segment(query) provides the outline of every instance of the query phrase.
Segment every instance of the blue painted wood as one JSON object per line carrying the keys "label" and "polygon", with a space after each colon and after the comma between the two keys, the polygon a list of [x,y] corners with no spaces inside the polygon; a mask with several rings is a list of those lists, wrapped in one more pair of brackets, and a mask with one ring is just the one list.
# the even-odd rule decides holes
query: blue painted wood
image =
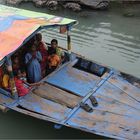
{"label": "blue painted wood", "polygon": [[133,85],[126,80],[122,77],[116,74],[114,74],[109,80],[109,82],[113,84],[115,86],[123,91],[129,96],[133,98],[140,103],[140,88],[137,87]]}
{"label": "blue painted wood", "polygon": [[140,119],[135,119],[127,116],[123,116],[118,114],[114,114],[107,111],[97,110],[99,109],[94,109],[93,113],[89,113],[83,110],[84,109],[79,109],[67,123],[69,126],[82,129],[82,130],[87,131],[93,133],[111,137],[116,137],[120,139],[133,139],[138,140],[140,137]]}
{"label": "blue painted wood", "polygon": [[96,95],[103,95],[103,96],[111,98],[118,101],[119,102],[125,104],[134,108],[138,110],[139,112],[140,110],[140,102],[139,102],[132,97],[130,96],[125,92],[119,88],[117,87],[113,84],[107,81],[98,91],[98,92],[94,94]]}
{"label": "blue painted wood", "polygon": [[67,66],[63,68],[47,79],[47,82],[54,85],[67,90],[72,92],[78,95],[82,96],[86,96],[97,84],[97,83],[102,79],[96,76],[74,68],[70,65],[68,66]]}
{"label": "blue painted wood", "polygon": [[[19,104],[19,105],[28,110],[44,115],[49,116],[51,118],[53,118],[57,120],[57,121],[61,121],[66,118],[66,117],[69,113],[72,110],[68,108],[67,107],[51,101],[40,97],[34,94],[31,93],[27,95],[24,98],[20,99]],[[47,95],[47,92],[46,93]]]}
{"label": "blue painted wood", "polygon": [[10,92],[7,91],[1,88],[0,89],[0,94],[7,95],[5,96],[12,97]]}
{"label": "blue painted wood", "polygon": [[[90,92],[83,98],[81,102],[84,103],[88,100],[90,96],[100,89],[101,86],[110,78],[113,73],[113,71],[109,71],[111,72],[107,74],[109,75],[105,75],[107,76],[105,77],[98,83],[96,87],[94,87],[94,89]],[[80,107],[80,105],[79,105],[75,107],[69,114],[66,119],[66,120],[63,121],[65,125],[67,123],[69,119],[73,117],[73,116],[77,111]]]}
{"label": "blue painted wood", "polygon": [[0,93],[0,104],[6,106],[4,107],[9,107],[16,106],[18,101],[19,100],[15,100],[5,95]]}

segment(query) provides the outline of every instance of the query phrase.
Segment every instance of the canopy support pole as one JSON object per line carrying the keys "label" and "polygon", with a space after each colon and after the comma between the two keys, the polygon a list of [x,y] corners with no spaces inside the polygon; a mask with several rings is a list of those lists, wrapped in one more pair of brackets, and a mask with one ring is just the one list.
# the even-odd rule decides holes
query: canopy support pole
{"label": "canopy support pole", "polygon": [[69,59],[70,59],[71,53],[71,39],[70,30],[70,26],[67,26],[67,47],[69,55]]}
{"label": "canopy support pole", "polygon": [[11,57],[8,57],[7,55],[6,60],[7,70],[9,74],[10,79],[9,82],[11,93],[12,97],[15,99],[19,98],[18,97],[18,95],[15,83],[14,78],[13,69],[12,68],[12,64]]}

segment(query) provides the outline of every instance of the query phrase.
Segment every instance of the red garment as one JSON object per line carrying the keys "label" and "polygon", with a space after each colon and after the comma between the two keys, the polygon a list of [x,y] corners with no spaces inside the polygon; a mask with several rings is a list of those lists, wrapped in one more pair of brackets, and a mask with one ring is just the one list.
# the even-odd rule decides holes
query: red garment
{"label": "red garment", "polygon": [[18,71],[20,69],[20,65],[14,64],[13,65],[13,71]]}
{"label": "red garment", "polygon": [[3,71],[2,67],[0,67],[0,87],[2,87],[2,83]]}
{"label": "red garment", "polygon": [[29,88],[28,88],[24,86],[24,82],[21,80],[17,78],[15,78],[15,83],[17,90],[19,96],[23,96],[29,93]]}
{"label": "red garment", "polygon": [[43,72],[46,68],[48,55],[47,48],[45,46],[44,42],[41,41],[39,44],[38,51],[41,53],[42,57],[41,65],[41,69]]}

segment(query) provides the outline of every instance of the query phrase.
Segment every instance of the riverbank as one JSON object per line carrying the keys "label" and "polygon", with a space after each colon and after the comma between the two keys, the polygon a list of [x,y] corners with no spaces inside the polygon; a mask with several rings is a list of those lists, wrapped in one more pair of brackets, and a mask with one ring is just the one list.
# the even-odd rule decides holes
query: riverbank
{"label": "riverbank", "polygon": [[84,9],[85,8],[87,8],[97,10],[104,10],[108,9],[109,5],[109,0],[99,0],[95,1],[95,0],[94,1],[90,0],[5,0],[6,4],[10,4],[11,5],[16,6],[24,2],[30,2],[34,3],[36,7],[46,7],[51,10],[56,10],[60,8],[71,9],[73,11],[80,11]]}
{"label": "riverbank", "polygon": [[[8,5],[11,5],[15,7],[20,5],[24,3],[33,3],[35,7],[40,8],[46,8],[48,10],[53,11],[57,11],[65,9],[76,12],[80,13],[81,12],[91,10],[96,11],[94,10],[102,11],[109,10],[113,8],[112,4],[118,4],[119,8],[120,6],[123,12],[123,16],[127,17],[131,17],[135,16],[135,8],[132,8],[136,6],[134,5],[140,4],[140,2],[134,0],[130,1],[125,1],[121,0],[117,1],[116,0],[112,1],[108,0],[74,0],[0,0],[0,4],[1,3]],[[137,17],[137,12],[136,15]]]}
{"label": "riverbank", "polygon": [[[139,29],[140,17],[140,7],[136,5],[128,7],[125,10],[128,9],[136,15],[132,18],[123,18],[122,14],[124,10],[122,6],[121,4],[114,4],[106,11],[96,11],[94,10],[77,12],[77,13],[66,10],[51,11],[46,8],[37,8],[30,2],[28,3],[24,3],[20,4],[19,8],[24,9],[56,15],[57,16],[61,16],[70,18],[78,20],[79,24],[71,31],[72,37],[72,51],[84,56],[89,59],[100,63],[105,64],[114,68],[136,76],[140,78],[140,33]],[[3,139],[9,138],[12,139],[36,139],[34,138],[41,139],[87,139],[107,139],[102,137],[83,132],[73,129],[64,127],[59,130],[53,129],[53,124],[43,121],[11,111],[7,113],[9,114],[4,114],[0,113],[0,118],[1,122],[0,129],[0,138]],[[58,39],[60,46],[66,46],[66,39],[63,35],[58,33],[58,29],[53,31],[50,29],[42,31],[44,38],[47,42],[50,42],[52,38]]]}

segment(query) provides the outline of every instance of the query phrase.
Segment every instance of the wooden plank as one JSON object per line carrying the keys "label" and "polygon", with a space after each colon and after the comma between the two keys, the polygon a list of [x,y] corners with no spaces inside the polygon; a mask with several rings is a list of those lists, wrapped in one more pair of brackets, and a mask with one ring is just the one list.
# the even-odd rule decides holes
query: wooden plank
{"label": "wooden plank", "polygon": [[[107,112],[111,112],[111,113],[120,115],[125,116],[131,117],[134,118],[140,118],[140,110],[138,110],[126,104],[124,104],[120,102],[119,101],[103,95],[104,94],[100,94],[98,91],[93,95],[96,97],[98,104],[98,106],[96,107],[92,107],[95,109]],[[91,107],[92,105],[90,100],[89,100],[87,102]]]}
{"label": "wooden plank", "polygon": [[92,74],[73,68],[71,65],[69,65],[65,67],[60,70],[50,77],[49,77],[45,80],[49,83],[59,87],[63,89],[65,89],[74,93],[81,96],[86,96],[97,84],[102,79]]}
{"label": "wooden plank", "polygon": [[60,123],[58,120],[51,118],[47,116],[36,113],[25,109],[21,108],[18,106],[13,106],[15,107],[11,107],[9,108],[20,113],[34,117],[39,119],[52,122],[59,123]]}
{"label": "wooden plank", "polygon": [[68,108],[57,103],[55,103],[51,101],[44,99],[32,93],[30,93],[20,100],[19,101],[19,105],[24,108],[33,112],[34,112],[44,115],[48,116],[55,119],[59,121],[61,121],[66,118],[66,117],[69,113],[72,110]]}
{"label": "wooden plank", "polygon": [[104,111],[96,110],[93,111],[93,113],[89,113],[81,109],[79,109],[76,113],[67,123],[69,126],[73,127],[87,131],[91,132],[96,134],[107,135],[111,137],[115,137],[125,139],[133,139],[138,140],[140,137],[140,119],[134,119],[130,117],[118,115]]}
{"label": "wooden plank", "polygon": [[137,87],[133,85],[126,80],[121,77],[122,76],[116,75],[114,74],[108,81],[125,92],[130,96],[134,98],[136,100],[140,102],[140,88]]}
{"label": "wooden plank", "polygon": [[132,107],[133,108],[138,109],[136,110],[140,111],[140,103],[135,100],[135,99],[131,97],[126,93],[120,89],[118,88],[114,85],[108,82],[107,82],[97,91],[98,92],[94,94],[97,95],[99,94],[104,96],[107,97],[111,98],[118,101],[119,102],[123,104],[125,104]]}
{"label": "wooden plank", "polygon": [[1,106],[3,103],[6,107],[7,106],[14,103],[15,101],[15,100],[7,96],[0,93],[0,102]]}
{"label": "wooden plank", "polygon": [[62,90],[50,85],[46,83],[46,84],[40,86],[32,92],[39,96],[46,99],[51,100],[55,102],[66,106],[70,108],[74,108],[82,99],[82,98],[78,96]]}

